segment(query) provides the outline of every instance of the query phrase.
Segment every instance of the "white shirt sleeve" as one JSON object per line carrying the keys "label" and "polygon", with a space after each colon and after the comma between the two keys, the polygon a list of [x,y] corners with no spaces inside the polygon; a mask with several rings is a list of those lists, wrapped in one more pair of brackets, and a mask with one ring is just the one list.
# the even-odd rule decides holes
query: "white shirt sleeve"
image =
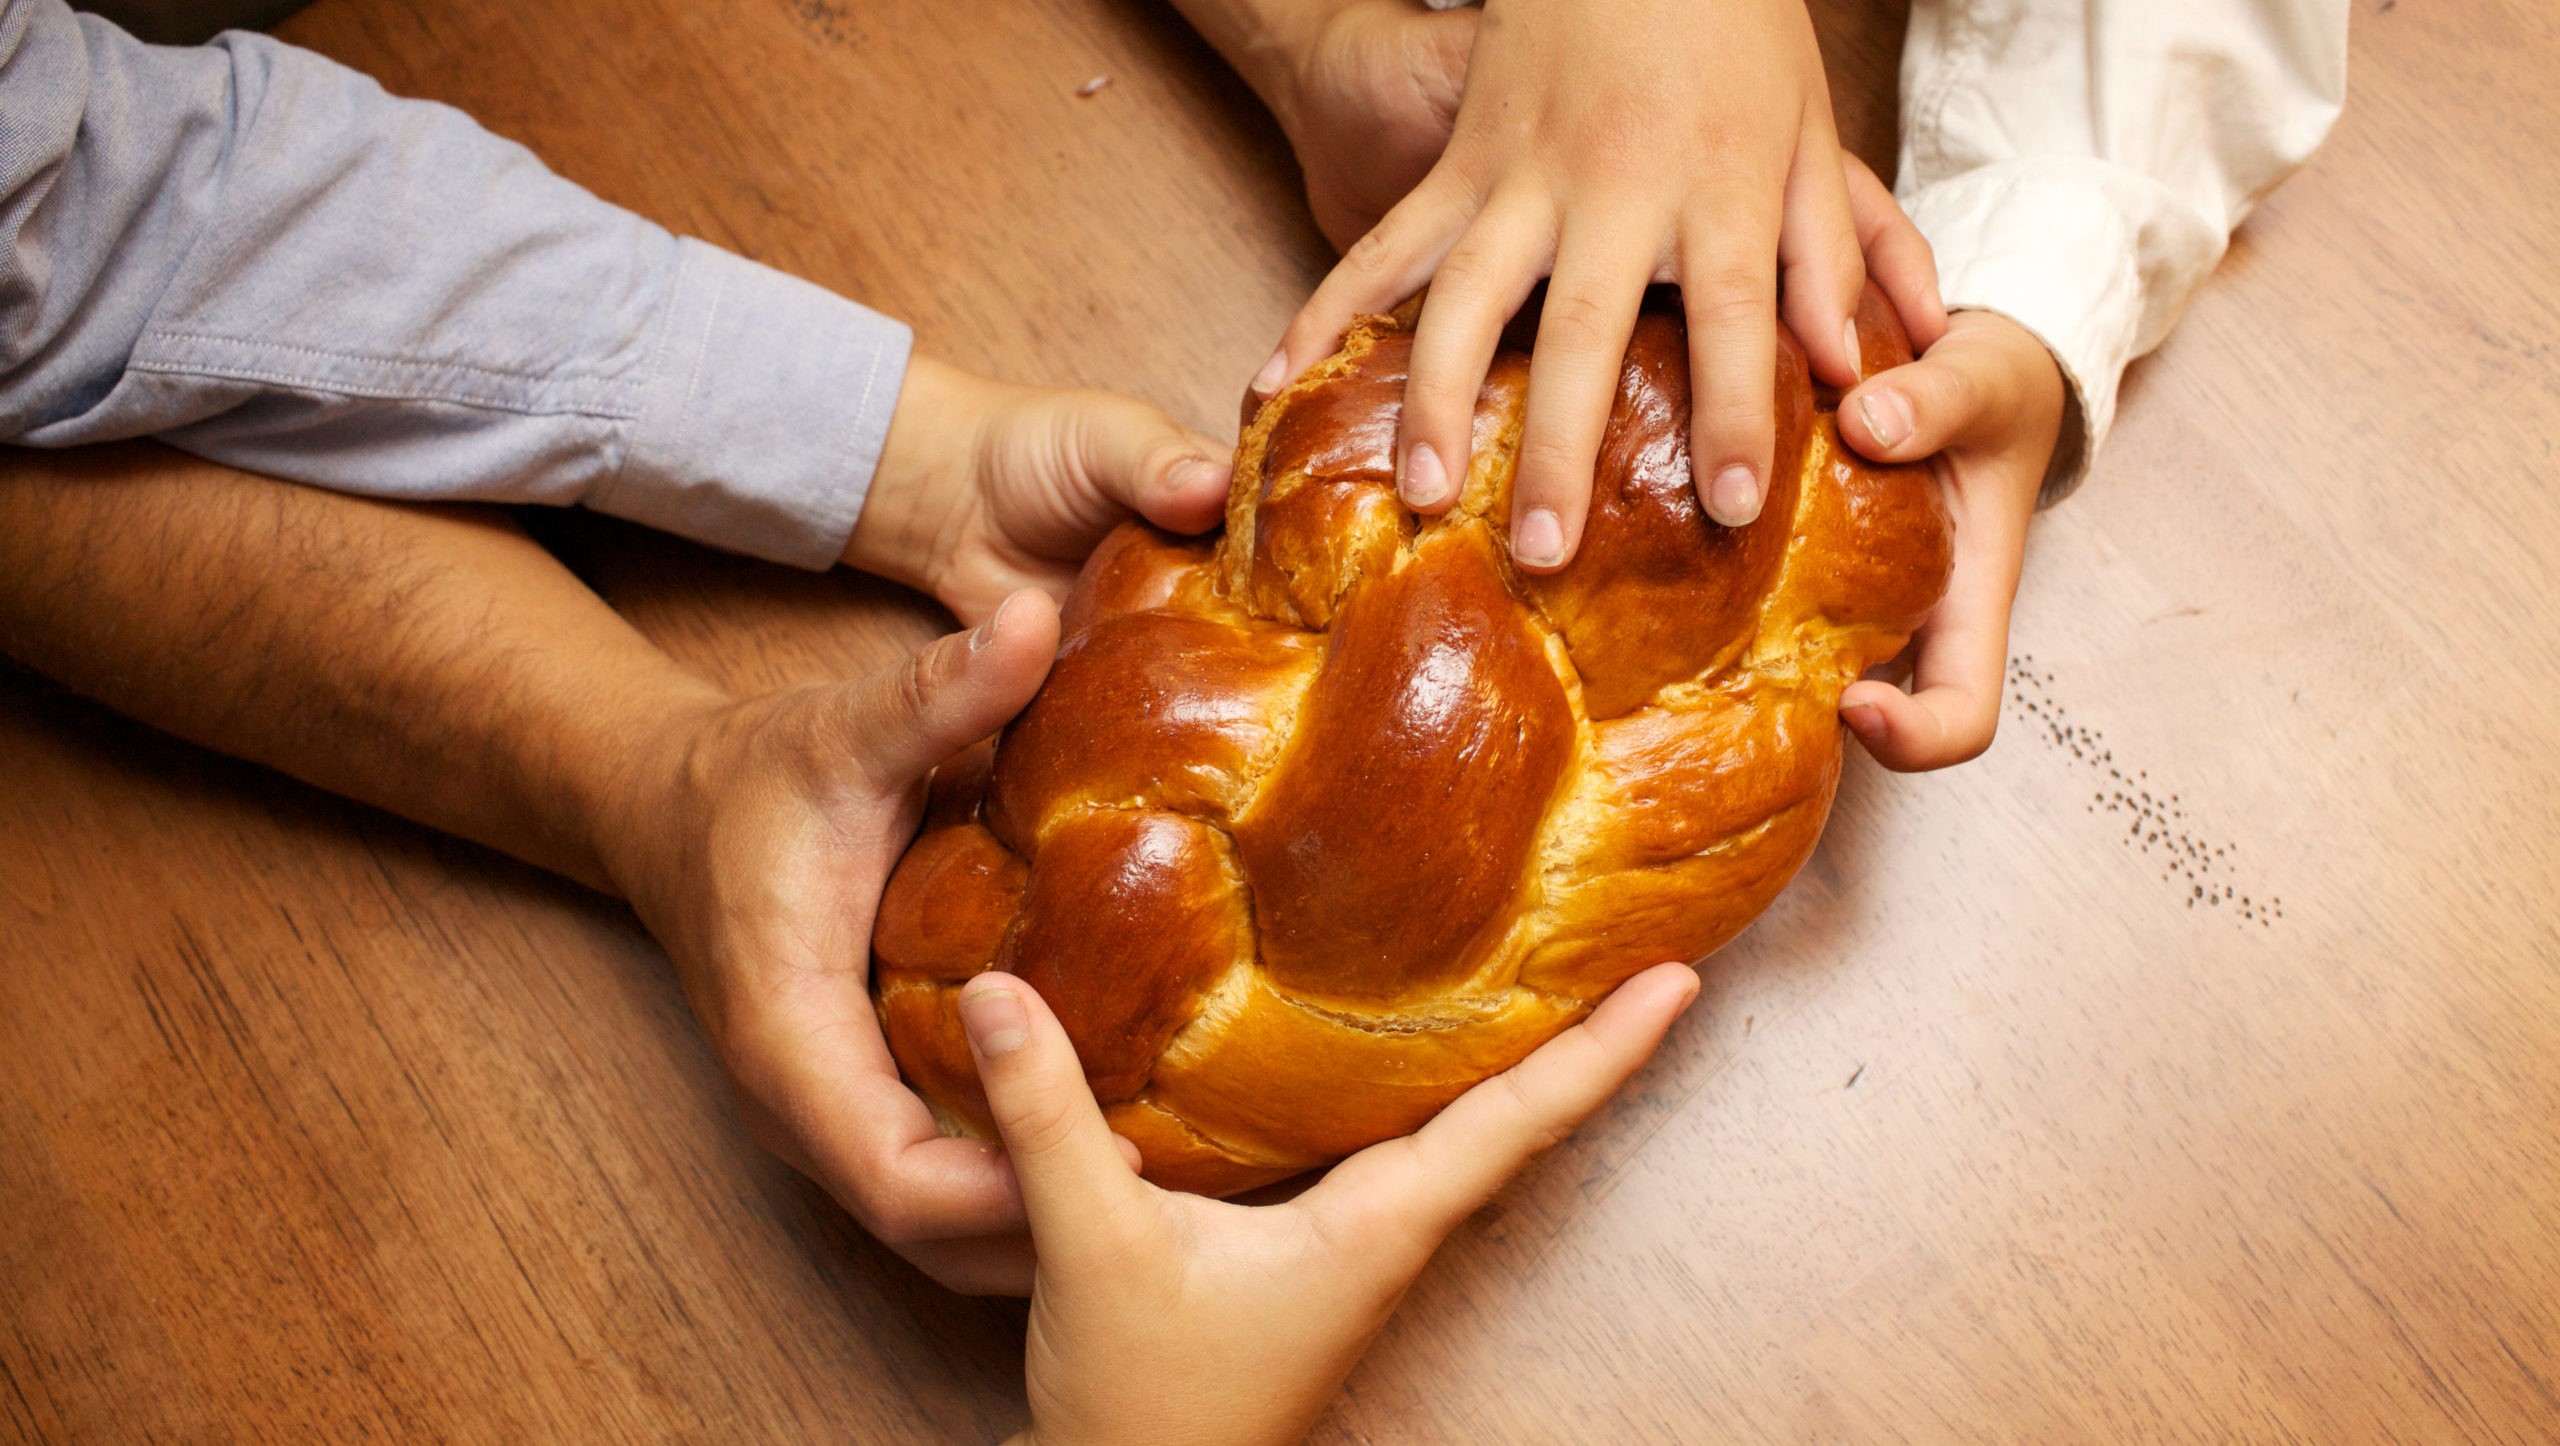
{"label": "white shirt sleeve", "polygon": [[2049,346],[2070,385],[2074,405],[2044,488],[2045,504],[2076,488],[2111,428],[2122,369],[2164,339],[2250,209],[2313,154],[2344,102],[2347,32],[2346,0],[1913,0],[1903,62],[1898,199],[1933,246],[1948,307],[1993,309],[2015,319]]}

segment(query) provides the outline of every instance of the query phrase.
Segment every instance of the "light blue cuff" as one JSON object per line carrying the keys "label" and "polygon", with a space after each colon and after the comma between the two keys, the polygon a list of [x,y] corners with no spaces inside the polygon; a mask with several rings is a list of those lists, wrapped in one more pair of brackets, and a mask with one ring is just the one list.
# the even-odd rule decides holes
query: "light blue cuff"
{"label": "light blue cuff", "polygon": [[642,375],[639,411],[620,470],[586,501],[595,510],[751,555],[813,569],[828,568],[841,558],[879,463],[913,343],[908,326],[803,281],[690,238],[680,244],[677,276]]}

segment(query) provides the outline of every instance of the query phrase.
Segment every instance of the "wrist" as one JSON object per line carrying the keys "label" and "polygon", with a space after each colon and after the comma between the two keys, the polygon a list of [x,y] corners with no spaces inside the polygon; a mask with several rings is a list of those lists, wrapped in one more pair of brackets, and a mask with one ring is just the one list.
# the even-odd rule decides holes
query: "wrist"
{"label": "wrist", "polygon": [[986,412],[985,381],[930,358],[917,356],[910,361],[865,506],[841,556],[844,564],[925,591],[953,544],[957,525],[965,517],[974,480],[979,424]]}
{"label": "wrist", "polygon": [[599,745],[582,750],[576,775],[566,790],[573,800],[565,812],[581,821],[586,849],[601,877],[585,880],[639,907],[653,891],[654,876],[672,861],[683,867],[684,823],[700,793],[707,748],[736,702],[723,689],[677,669],[646,699],[630,699],[616,706],[628,723]]}
{"label": "wrist", "polygon": [[1176,8],[1246,82],[1293,138],[1299,130],[1305,73],[1326,25],[1357,0],[1175,0]]}

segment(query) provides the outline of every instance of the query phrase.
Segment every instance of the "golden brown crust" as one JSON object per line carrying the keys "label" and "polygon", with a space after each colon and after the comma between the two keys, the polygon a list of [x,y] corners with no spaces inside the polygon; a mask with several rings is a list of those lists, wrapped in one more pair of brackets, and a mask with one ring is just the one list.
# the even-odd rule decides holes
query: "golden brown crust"
{"label": "golden brown crust", "polygon": [[957,1012],[959,989],[908,979],[875,979],[881,1024],[903,1077],[947,1117],[982,1138],[994,1138],[995,1128]]}
{"label": "golden brown crust", "polygon": [[1806,359],[1784,332],[1778,352],[1776,446],[1771,488],[1757,522],[1727,529],[1706,518],[1692,481],[1689,448],[1690,397],[1685,335],[1674,318],[1656,313],[1640,317],[1622,375],[1619,397],[1598,458],[1592,506],[1576,565],[1530,583],[1531,592],[1564,637],[1583,682],[1586,712],[1595,720],[1623,716],[1668,683],[1710,675],[1741,652],[1792,537],[1798,482],[1812,419]]}
{"label": "golden brown crust", "polygon": [[1028,854],[1052,819],[1087,804],[1157,807],[1224,818],[1246,801],[1260,767],[1267,765],[1320,662],[1320,639],[1300,632],[1172,612],[1112,615],[1066,641],[1042,692],[1007,731],[988,794],[987,822],[1007,845]]}
{"label": "golden brown crust", "polygon": [[1097,1098],[1108,1105],[1137,1095],[1162,1047],[1192,1016],[1198,998],[1220,973],[1252,958],[1251,926],[1223,833],[1182,815],[1152,810],[1088,809],[1060,821],[1044,834],[1024,892],[1020,926],[1009,936],[998,966],[1023,977],[1050,1005],[1078,1050]]}
{"label": "golden brown crust", "polygon": [[1385,1000],[1454,982],[1468,972],[1470,944],[1508,901],[1575,740],[1572,710],[1528,619],[1504,588],[1489,529],[1474,525],[1436,533],[1402,569],[1361,587],[1330,634],[1326,660],[1292,740],[1234,834],[1253,895],[1263,965],[1275,980],[1320,997]]}
{"label": "golden brown crust", "polygon": [[1020,858],[1004,847],[984,826],[965,820],[925,831],[913,845],[885,888],[874,928],[873,952],[876,967],[889,972],[937,980],[962,981],[992,966],[1020,908],[1028,870]]}
{"label": "golden brown crust", "polygon": [[1135,522],[1112,531],[1089,558],[1072,593],[1061,608],[1061,637],[1069,639],[1106,617],[1167,607],[1178,597],[1207,596],[1211,583],[1212,548],[1207,542],[1181,539]]}
{"label": "golden brown crust", "polygon": [[1297,1158],[1310,1166],[1413,1130],[1476,1082],[1516,1062],[1583,1012],[1586,1006],[1524,990],[1505,990],[1436,1018],[1399,1012],[1372,1016],[1322,1009],[1248,971],[1234,988],[1222,990],[1202,1019],[1178,1036],[1157,1064],[1150,1097],[1209,1139],[1263,1157]]}
{"label": "golden brown crust", "polygon": [[[1599,461],[1592,518],[1574,564],[1545,579],[1513,570],[1503,533],[1526,398],[1526,327],[1508,332],[1477,401],[1475,453],[1454,509],[1417,519],[1392,494],[1392,454],[1414,316],[1361,318],[1332,356],[1249,415],[1220,540],[1188,543],[1131,523],[1105,541],[1066,605],[1059,664],[989,764],[981,747],[938,773],[927,827],[889,884],[875,937],[880,1014],[902,1070],[956,1128],[986,1132],[985,1110],[955,1013],[959,983],[986,966],[1018,971],[1048,998],[1074,1040],[1112,1125],[1137,1143],[1156,1183],[1226,1195],[1414,1129],[1473,1083],[1516,1062],[1640,968],[1721,948],[1774,898],[1815,847],[1840,773],[1839,690],[1904,643],[1943,590],[1952,554],[1946,511],[1926,469],[1866,464],[1839,443],[1835,392],[1814,382],[1792,337],[1780,337],[1776,463],[1760,521],[1726,530],[1702,515],[1689,474],[1686,333],[1657,297],[1639,322]],[[1901,326],[1871,289],[1858,316],[1867,371],[1908,358]]]}
{"label": "golden brown crust", "polygon": [[1106,1108],[1105,1123],[1140,1149],[1142,1176],[1158,1184],[1218,1196],[1232,1195],[1287,1178],[1323,1162],[1316,1160],[1257,1162],[1244,1150],[1207,1141],[1176,1115],[1143,1097]]}

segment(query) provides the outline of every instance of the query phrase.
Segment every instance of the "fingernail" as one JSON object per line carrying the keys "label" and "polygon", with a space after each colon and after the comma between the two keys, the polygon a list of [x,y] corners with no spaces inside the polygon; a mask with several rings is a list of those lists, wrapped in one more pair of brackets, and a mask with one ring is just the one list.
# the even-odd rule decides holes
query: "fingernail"
{"label": "fingernail", "polygon": [[1028,1034],[1028,1017],[1020,996],[1009,988],[987,987],[963,993],[957,1010],[973,1051],[982,1059],[1000,1058],[1021,1046]]}
{"label": "fingernail", "polygon": [[1862,379],[1863,375],[1862,355],[1858,333],[1854,317],[1844,322],[1844,347],[1853,376]]}
{"label": "fingernail", "polygon": [[1178,493],[1197,489],[1205,491],[1213,485],[1224,491],[1229,470],[1208,459],[1190,459],[1177,464],[1172,470],[1168,480],[1172,490]]}
{"label": "fingernail", "polygon": [[1877,445],[1886,448],[1897,447],[1911,435],[1915,424],[1909,400],[1896,389],[1881,388],[1861,395],[1857,402],[1861,416]]}
{"label": "fingernail", "polygon": [[1285,378],[1286,356],[1284,347],[1275,351],[1255,376],[1250,384],[1251,388],[1257,395],[1268,397],[1278,389]]}
{"label": "fingernail", "polygon": [[1530,510],[1515,529],[1512,541],[1515,559],[1523,565],[1534,567],[1554,567],[1563,561],[1564,542],[1559,519],[1552,510],[1539,506]]}
{"label": "fingernail", "polygon": [[1738,527],[1756,520],[1761,510],[1762,494],[1759,480],[1750,468],[1736,463],[1715,473],[1710,485],[1709,511],[1716,521],[1728,527]]}
{"label": "fingernail", "polygon": [[1843,710],[1842,717],[1847,726],[1863,740],[1869,742],[1879,741],[1885,734],[1885,722],[1880,709],[1870,704],[1851,705]]}
{"label": "fingernail", "polygon": [[1407,506],[1419,510],[1435,506],[1443,500],[1448,488],[1447,472],[1435,450],[1426,443],[1417,442],[1408,449],[1403,477],[1398,489]]}
{"label": "fingernail", "polygon": [[968,646],[971,653],[980,652],[995,640],[1001,629],[1001,619],[1013,599],[1009,596],[995,611],[970,634]]}

